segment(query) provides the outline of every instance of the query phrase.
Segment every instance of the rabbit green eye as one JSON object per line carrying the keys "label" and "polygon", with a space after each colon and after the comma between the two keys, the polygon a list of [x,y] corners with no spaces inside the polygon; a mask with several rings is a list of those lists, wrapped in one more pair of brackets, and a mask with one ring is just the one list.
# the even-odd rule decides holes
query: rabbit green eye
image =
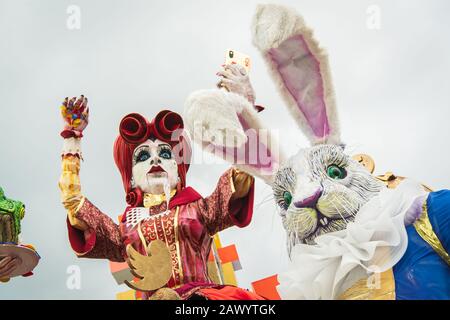
{"label": "rabbit green eye", "polygon": [[292,194],[290,192],[286,191],[285,191],[283,195],[284,204],[286,209],[289,207],[292,201]]}
{"label": "rabbit green eye", "polygon": [[327,169],[327,174],[330,178],[335,179],[344,179],[347,175],[347,171],[343,168],[336,165],[330,165]]}

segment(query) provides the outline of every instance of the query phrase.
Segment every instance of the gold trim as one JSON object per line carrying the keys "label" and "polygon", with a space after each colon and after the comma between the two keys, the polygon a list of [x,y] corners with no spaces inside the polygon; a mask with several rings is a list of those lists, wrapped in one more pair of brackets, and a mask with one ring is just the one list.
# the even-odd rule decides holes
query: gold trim
{"label": "gold trim", "polygon": [[149,253],[148,254],[148,250],[147,241],[145,239],[144,235],[143,235],[141,226],[141,222],[139,222],[138,227],[138,234],[143,245],[145,249],[145,250],[147,257]]}
{"label": "gold trim", "polygon": [[183,267],[181,259],[180,249],[179,242],[179,226],[178,222],[179,216],[179,206],[177,206],[176,209],[174,220],[174,221],[175,243],[176,247],[177,258],[179,266],[180,285],[183,284],[184,275],[183,274]]}
{"label": "gold trim", "polygon": [[[170,244],[167,238],[166,231],[167,230],[165,225],[164,222],[162,215],[159,217],[162,230],[163,231],[164,241],[166,245],[169,249],[170,251]],[[174,268],[172,266],[172,276],[174,280],[175,285],[176,283],[176,272]],[[157,223],[158,217],[159,216],[155,217],[155,230],[157,230]],[[173,266],[173,264],[172,257],[171,258],[171,262]],[[157,237],[159,236],[157,232]]]}
{"label": "gold trim", "polygon": [[375,163],[373,159],[373,158],[366,154],[357,154],[353,156],[352,155],[352,159],[358,162],[364,167],[371,173],[373,173],[375,170]]}
{"label": "gold trim", "polygon": [[237,169],[233,169],[230,173],[230,178],[229,176],[230,182],[230,186],[232,195],[234,192],[235,194],[236,188],[235,190],[234,180],[233,178],[234,174],[238,173],[239,171]]}
{"label": "gold trim", "polygon": [[[374,274],[370,277],[359,280],[351,287],[339,296],[339,300],[395,300],[395,281],[393,272],[392,268],[380,274]],[[373,279],[377,282],[378,286],[373,287],[368,283]],[[378,278],[371,278],[373,277],[380,277]]]}
{"label": "gold trim", "polygon": [[427,203],[426,200],[423,205],[423,209],[422,214],[418,220],[414,224],[415,229],[421,238],[428,243],[437,254],[450,266],[450,257],[443,246],[433,229],[430,221],[428,216]]}
{"label": "gold trim", "polygon": [[86,199],[86,197],[82,196],[82,197],[79,204],[76,208],[75,211],[74,216],[76,219],[76,216],[81,208],[84,204]]}
{"label": "gold trim", "polygon": [[179,206],[164,213],[151,216],[142,223],[141,228],[142,234],[149,244],[150,249],[151,242],[155,240],[159,240],[165,243],[169,248],[171,254],[172,264],[172,275],[173,281],[171,281],[171,285],[177,285],[181,283],[183,274],[181,271],[182,267],[178,244],[179,239],[177,232],[177,226],[179,219]]}

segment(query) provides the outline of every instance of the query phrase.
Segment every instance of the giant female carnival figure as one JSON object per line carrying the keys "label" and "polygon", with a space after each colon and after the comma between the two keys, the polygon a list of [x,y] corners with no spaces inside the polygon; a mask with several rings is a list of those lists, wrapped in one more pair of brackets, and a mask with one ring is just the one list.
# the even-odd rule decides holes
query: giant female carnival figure
{"label": "giant female carnival figure", "polygon": [[143,116],[135,113],[125,116],[120,123],[118,136],[114,144],[114,158],[121,175],[128,205],[123,212],[119,225],[82,195],[79,173],[82,156],[80,144],[88,121],[89,112],[87,97],[65,99],[61,108],[65,126],[61,134],[64,139],[62,155],[62,173],[59,183],[63,205],[67,211],[67,223],[70,245],[79,258],[98,258],[118,262],[127,261],[138,282],[126,282],[131,288],[142,291],[145,299],[263,299],[254,293],[235,287],[213,283],[208,274],[207,262],[211,247],[213,234],[232,226],[245,227],[251,222],[254,190],[254,177],[234,168],[228,170],[221,176],[213,193],[205,199],[185,183],[191,156],[189,139],[183,129],[183,121],[180,115],[168,110],[161,111],[150,121]]}

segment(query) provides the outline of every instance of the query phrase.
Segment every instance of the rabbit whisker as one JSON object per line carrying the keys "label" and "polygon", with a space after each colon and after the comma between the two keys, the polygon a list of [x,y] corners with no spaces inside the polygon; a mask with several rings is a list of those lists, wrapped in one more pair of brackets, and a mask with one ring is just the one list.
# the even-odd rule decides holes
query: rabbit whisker
{"label": "rabbit whisker", "polygon": [[270,197],[270,198],[265,199],[261,201],[257,204],[256,204],[255,208],[256,210],[260,208],[262,206],[268,203],[268,202],[272,202],[274,199],[274,197]]}
{"label": "rabbit whisker", "polygon": [[[332,205],[334,206],[336,210],[344,221],[347,223],[347,221],[340,211],[340,209],[339,211],[334,201],[332,201]],[[337,196],[336,195],[335,193],[334,196],[334,200],[338,201],[339,200]]]}
{"label": "rabbit whisker", "polygon": [[350,202],[348,199],[344,198],[340,199],[344,202],[350,207],[351,211],[348,212],[354,217],[354,215],[355,217],[359,209],[359,206],[355,204]]}

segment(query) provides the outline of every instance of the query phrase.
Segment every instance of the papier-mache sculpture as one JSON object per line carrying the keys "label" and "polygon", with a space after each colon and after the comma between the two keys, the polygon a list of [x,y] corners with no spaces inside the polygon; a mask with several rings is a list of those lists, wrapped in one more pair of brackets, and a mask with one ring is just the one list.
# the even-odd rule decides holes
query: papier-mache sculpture
{"label": "papier-mache sculpture", "polygon": [[78,257],[104,259],[116,262],[128,262],[136,281],[125,281],[128,286],[142,293],[143,299],[161,300],[166,299],[263,299],[255,293],[233,286],[214,283],[209,275],[207,265],[214,234],[232,226],[245,227],[250,223],[253,211],[254,183],[253,177],[232,167],[222,175],[213,193],[205,199],[186,183],[186,176],[190,165],[191,151],[189,139],[184,130],[184,122],[180,115],[168,110],[160,111],[151,121],[136,113],[128,114],[120,122],[118,136],[114,144],[114,159],[121,175],[127,204],[119,224],[102,212],[82,194],[79,173],[82,156],[81,145],[84,130],[88,124],[89,113],[87,97],[65,99],[61,108],[65,125],[61,134],[64,139],[62,158],[62,172],[59,184],[63,204],[67,212],[67,224],[70,244]]}
{"label": "papier-mache sculpture", "polygon": [[0,282],[8,282],[11,278],[19,276],[27,277],[32,275],[32,272],[39,262],[40,257],[32,245],[21,243],[20,239],[22,219],[25,217],[25,205],[20,201],[9,199],[0,186]]}
{"label": "papier-mache sculpture", "polygon": [[[272,135],[260,129],[267,129],[253,105],[244,95],[255,96],[253,92],[249,93],[250,83],[245,70],[238,66],[227,66],[219,74],[227,90],[201,90],[190,95],[185,104],[185,120],[194,140],[207,150],[234,164],[240,168],[259,177],[272,187],[275,201],[287,235],[287,247],[291,261],[289,271],[280,270],[278,291],[282,299],[450,299],[450,190],[434,192],[411,179],[400,179],[392,175],[386,178],[376,176],[356,158],[349,155],[341,138],[330,68],[327,56],[300,15],[292,9],[276,5],[259,5],[252,24],[253,43],[259,49],[280,94],[291,115],[312,145],[302,149],[286,160]],[[264,162],[249,156],[251,152],[265,155]]]}

